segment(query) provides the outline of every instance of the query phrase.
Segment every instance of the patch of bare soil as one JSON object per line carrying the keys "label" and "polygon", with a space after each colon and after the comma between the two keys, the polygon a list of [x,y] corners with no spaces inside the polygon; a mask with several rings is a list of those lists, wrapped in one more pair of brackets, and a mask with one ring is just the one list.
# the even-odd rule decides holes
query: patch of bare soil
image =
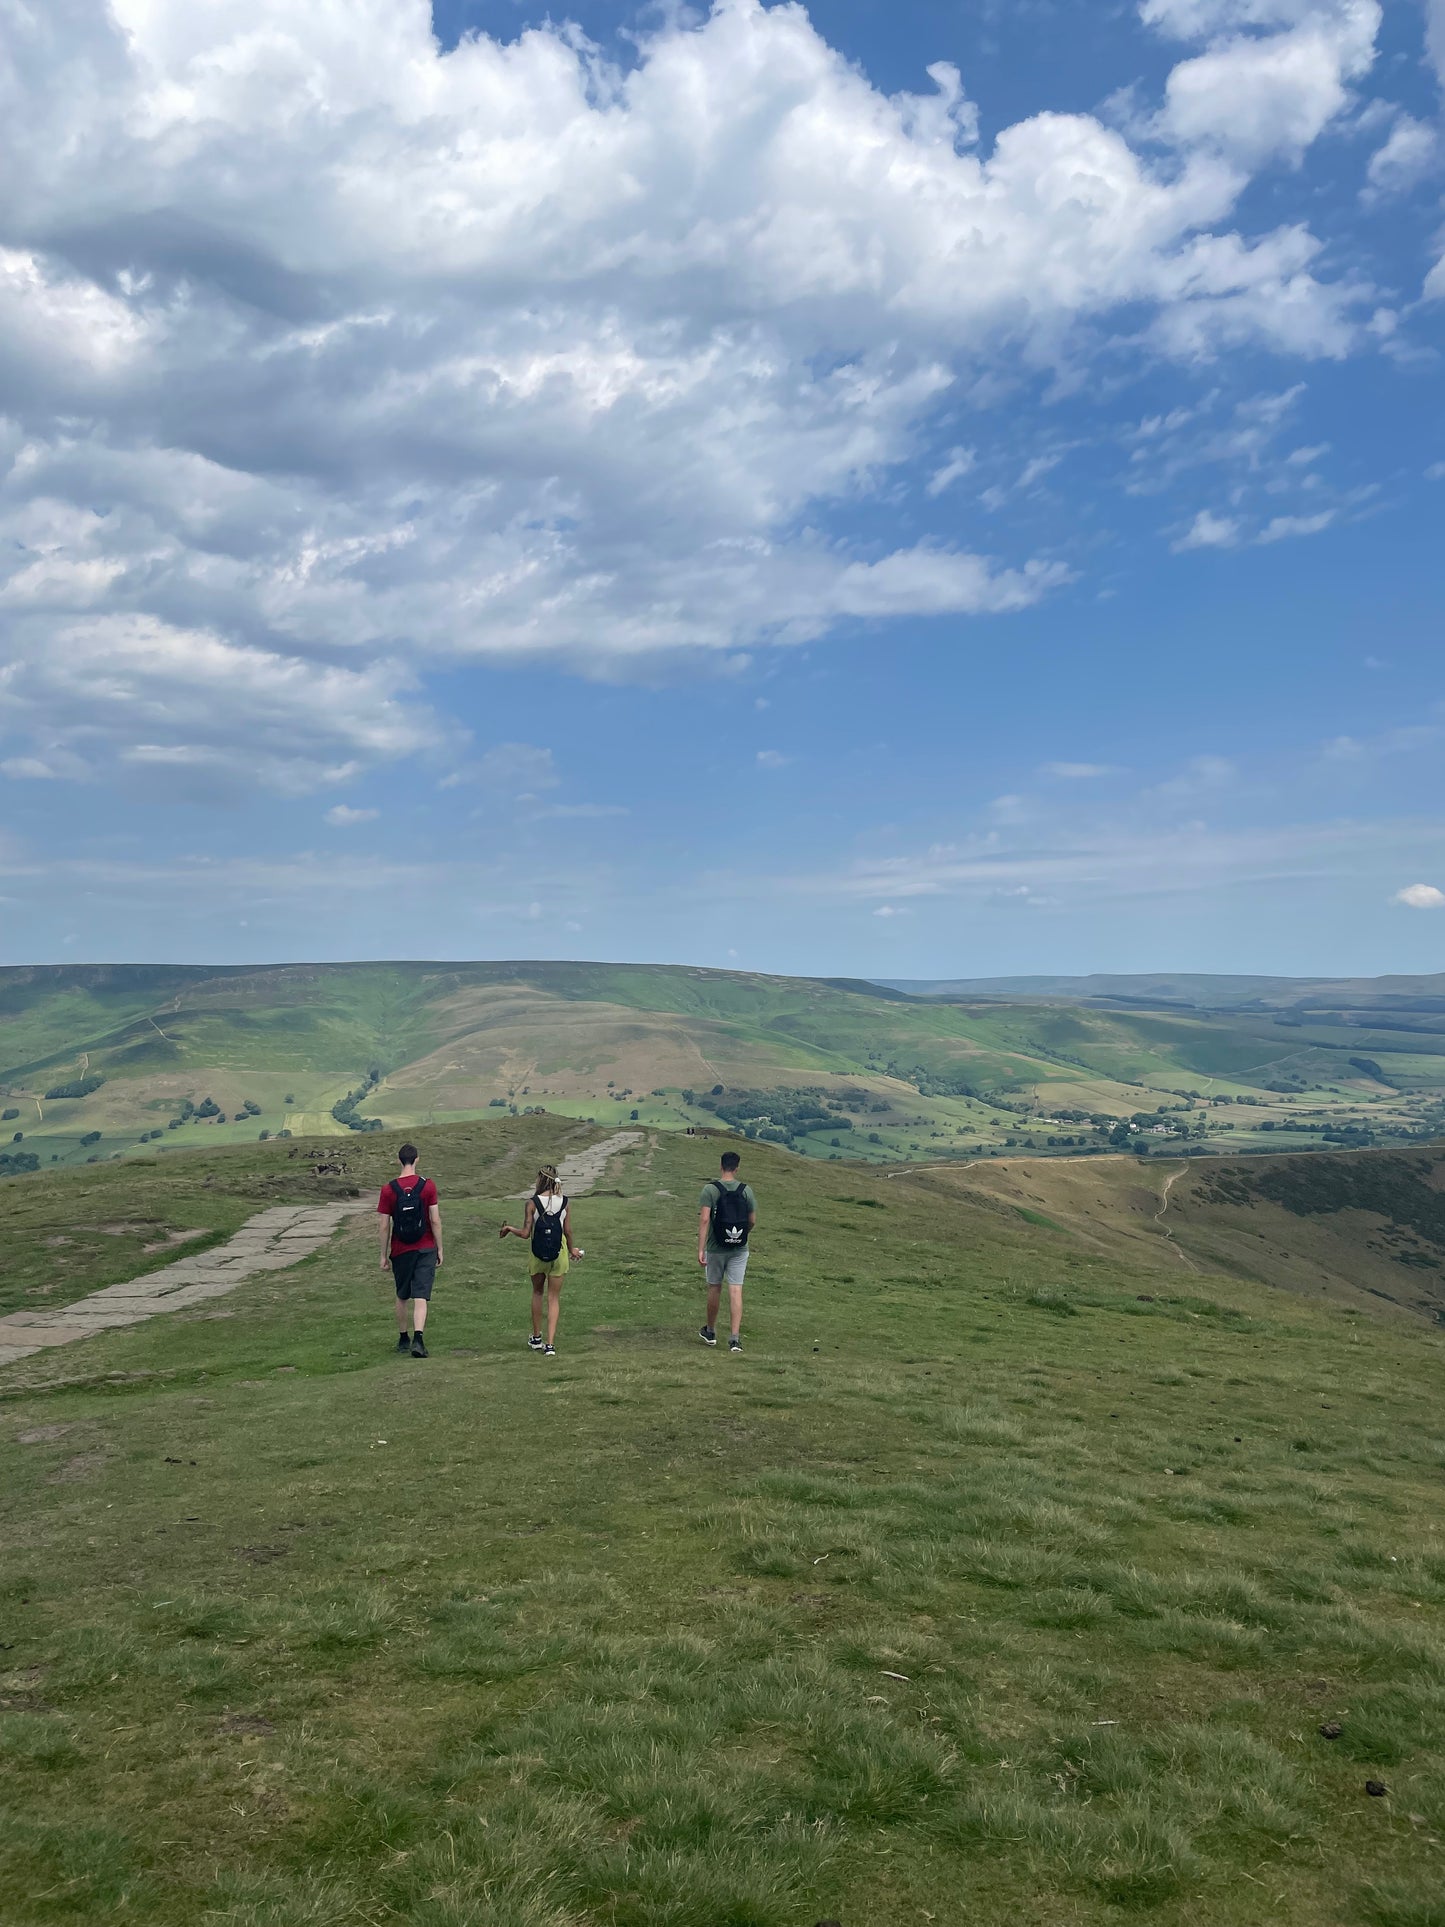
{"label": "patch of bare soil", "polygon": [[50,1474],[47,1483],[72,1483],[83,1482],[98,1475],[107,1463],[107,1454],[102,1450],[93,1450],[74,1455]]}
{"label": "patch of bare soil", "polygon": [[236,1735],[269,1735],[276,1731],[275,1724],[264,1715],[252,1713],[236,1713],[223,1716],[218,1722],[218,1729],[221,1733]]}
{"label": "patch of bare soil", "polygon": [[143,1253],[148,1254],[168,1249],[204,1236],[209,1235],[205,1227],[169,1230],[159,1239],[141,1246]]}

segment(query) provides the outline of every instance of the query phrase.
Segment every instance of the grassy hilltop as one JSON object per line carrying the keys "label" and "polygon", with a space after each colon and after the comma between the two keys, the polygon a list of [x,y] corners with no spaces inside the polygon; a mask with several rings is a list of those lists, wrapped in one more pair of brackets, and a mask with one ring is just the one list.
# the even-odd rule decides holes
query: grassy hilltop
{"label": "grassy hilltop", "polygon": [[[392,1357],[389,1295],[365,1217],[294,1272],[260,1277],[217,1302],[0,1371],[0,1435],[7,1499],[0,1609],[0,1917],[11,1927],[133,1918],[152,1927],[787,1927],[1026,1922],[1052,1927],[1439,1927],[1445,1838],[1445,1552],[1440,1515],[1442,1330],[1411,1303],[1429,1267],[1380,1257],[1405,1283],[1396,1299],[1267,1283],[1281,1225],[1328,1241],[1340,1281],[1392,1222],[1417,1258],[1444,1253],[1438,1158],[1415,1152],[1286,1159],[1019,1161],[906,1170],[805,1162],[765,1143],[746,1148],[762,1208],[742,1359],[700,1347],[693,1190],[718,1147],[651,1130],[576,1207],[586,1258],[567,1283],[558,1360],[526,1354],[524,1260],[495,1236],[534,1163],[601,1135],[584,1124],[537,1116],[445,1125],[423,1140],[444,1194],[448,1239],[425,1362]],[[218,1235],[264,1204],[368,1191],[390,1165],[390,1139],[363,1134],[145,1157],[0,1184],[30,1304],[64,1303],[181,1231]]]}
{"label": "grassy hilltop", "polygon": [[50,1168],[190,1144],[256,1142],[262,1134],[333,1132],[375,1120],[392,1130],[533,1110],[662,1128],[718,1122],[813,1157],[880,1161],[1107,1148],[1123,1134],[1154,1150],[1299,1148],[1412,1141],[1445,1125],[1445,1014],[1370,1008],[1215,1009],[1169,1001],[1173,979],[1123,1005],[1086,997],[917,998],[876,985],[674,967],[528,963],[300,965],[236,968],[93,966],[0,969],[0,1141],[0,1157]]}

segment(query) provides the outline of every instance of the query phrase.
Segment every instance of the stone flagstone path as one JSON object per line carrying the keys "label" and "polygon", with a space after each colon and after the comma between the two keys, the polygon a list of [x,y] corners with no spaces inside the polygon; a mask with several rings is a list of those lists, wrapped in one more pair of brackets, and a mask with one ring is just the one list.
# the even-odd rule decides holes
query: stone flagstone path
{"label": "stone flagstone path", "polygon": [[[136,1324],[159,1314],[220,1298],[257,1273],[287,1269],[325,1244],[348,1215],[373,1210],[370,1198],[343,1203],[272,1207],[250,1218],[225,1245],[194,1255],[130,1281],[114,1284],[62,1308],[16,1312],[0,1318],[0,1362],[3,1366],[108,1329]],[[557,1169],[565,1190],[578,1195],[599,1180],[610,1157],[642,1140],[641,1131],[621,1131],[564,1159]]]}
{"label": "stone flagstone path", "polygon": [[153,1316],[219,1298],[257,1273],[287,1269],[325,1244],[346,1216],[373,1208],[369,1199],[338,1204],[272,1207],[250,1218],[226,1244],[179,1260],[133,1280],[114,1284],[62,1308],[14,1312],[0,1319],[0,1367],[107,1329],[140,1323]]}
{"label": "stone flagstone path", "polygon": [[[561,1160],[557,1167],[558,1177],[564,1191],[570,1195],[580,1195],[598,1181],[611,1157],[641,1141],[644,1134],[638,1130],[623,1130]],[[513,1195],[519,1198],[531,1198],[531,1188]]]}

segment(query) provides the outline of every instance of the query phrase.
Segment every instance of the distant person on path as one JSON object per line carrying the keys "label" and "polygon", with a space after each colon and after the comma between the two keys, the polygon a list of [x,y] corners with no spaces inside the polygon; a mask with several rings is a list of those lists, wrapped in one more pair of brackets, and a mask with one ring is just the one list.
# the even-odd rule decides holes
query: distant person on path
{"label": "distant person on path", "polygon": [[[554,1357],[562,1282],[572,1261],[583,1256],[573,1242],[569,1203],[562,1191],[556,1168],[550,1164],[539,1169],[534,1194],[528,1201],[522,1227],[503,1224],[499,1236],[504,1239],[511,1235],[528,1240],[530,1248],[529,1269],[532,1287],[531,1332],[527,1348]],[[546,1295],[546,1336],[542,1337],[544,1291]]]}
{"label": "distant person on path", "polygon": [[396,1351],[424,1359],[428,1354],[423,1335],[436,1271],[442,1263],[442,1229],[436,1185],[416,1172],[417,1147],[405,1142],[397,1152],[400,1174],[381,1189],[377,1210],[381,1217],[381,1268],[391,1267],[395,1284],[398,1335]]}
{"label": "distant person on path", "polygon": [[740,1155],[730,1150],[721,1156],[719,1178],[703,1185],[699,1200],[698,1262],[706,1271],[707,1293],[706,1321],[699,1334],[706,1346],[717,1345],[716,1322],[724,1282],[729,1290],[731,1334],[729,1352],[740,1353],[744,1277],[748,1263],[749,1237],[756,1222],[757,1202],[750,1186],[738,1179]]}

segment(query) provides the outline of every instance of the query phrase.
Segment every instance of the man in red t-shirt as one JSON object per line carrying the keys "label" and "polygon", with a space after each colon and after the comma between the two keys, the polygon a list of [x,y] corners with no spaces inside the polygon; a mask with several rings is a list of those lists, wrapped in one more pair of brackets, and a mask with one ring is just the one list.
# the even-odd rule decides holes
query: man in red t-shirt
{"label": "man in red t-shirt", "polygon": [[[431,1180],[422,1178],[416,1171],[417,1147],[407,1142],[398,1149],[399,1176],[381,1189],[377,1209],[381,1217],[381,1269],[390,1265],[395,1282],[398,1335],[396,1351],[420,1358],[428,1355],[423,1335],[436,1270],[442,1263],[442,1229],[436,1188]],[[412,1330],[408,1331],[408,1304]]]}

